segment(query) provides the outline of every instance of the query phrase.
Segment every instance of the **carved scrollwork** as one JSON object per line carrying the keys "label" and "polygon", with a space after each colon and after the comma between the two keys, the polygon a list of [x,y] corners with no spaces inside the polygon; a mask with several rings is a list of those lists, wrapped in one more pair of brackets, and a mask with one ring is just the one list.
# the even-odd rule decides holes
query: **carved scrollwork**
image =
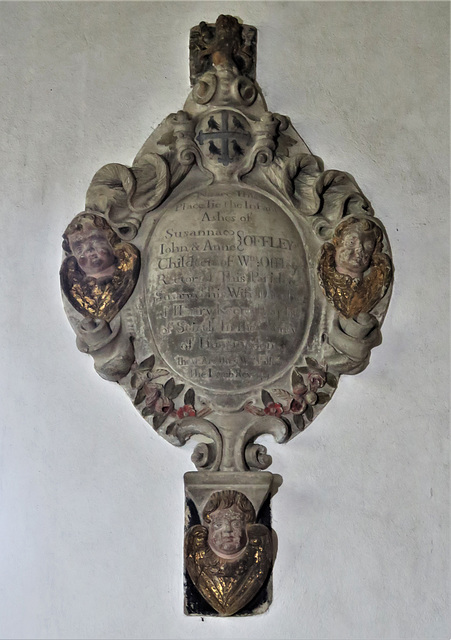
{"label": "carved scrollwork", "polygon": [[[192,455],[192,461],[198,469],[213,471],[232,471],[263,470],[270,466],[272,459],[267,453],[266,446],[254,442],[258,437],[268,434],[273,436],[277,443],[287,442],[292,434],[289,422],[276,416],[264,415],[247,423],[237,439],[236,433],[221,426],[221,419],[216,417],[215,422],[193,416],[188,416],[168,424],[164,423],[156,429],[163,437],[176,446],[183,446],[192,437],[198,435],[208,439],[208,442],[202,442],[196,445]],[[220,425],[219,429],[216,424]]]}
{"label": "carved scrollwork", "polygon": [[340,315],[333,320],[332,328],[328,337],[328,342],[336,352],[328,357],[329,362],[343,373],[354,374],[358,373],[364,369],[367,365],[369,360],[371,350],[380,344],[382,339],[378,320],[373,315],[366,313],[361,313],[355,318],[346,318]]}
{"label": "carved scrollwork", "polygon": [[268,113],[263,115],[261,119],[253,124],[252,131],[253,129],[254,144],[247,163],[244,166],[244,173],[251,170],[255,162],[264,167],[270,166],[274,158],[274,154],[276,146],[276,132],[280,124],[279,117],[274,114]]}
{"label": "carved scrollwork", "polygon": [[208,25],[204,22],[191,30],[191,40],[190,44],[191,56],[191,79],[193,86],[192,97],[199,106],[213,103],[218,106],[237,105],[248,107],[254,103],[258,95],[258,90],[254,83],[255,75],[255,30],[247,25],[241,25],[228,16],[219,16],[216,25]]}
{"label": "carved scrollwork", "polygon": [[173,126],[178,163],[187,170],[196,162],[200,167],[202,165],[198,148],[194,141],[194,123],[190,116],[184,111],[180,111],[175,114],[171,114],[170,118]]}
{"label": "carved scrollwork", "polygon": [[102,378],[112,381],[119,381],[129,373],[135,357],[132,341],[123,333],[120,320],[111,325],[102,319],[85,318],[76,326],[77,346],[82,353],[88,353],[93,357],[95,369]]}
{"label": "carved scrollwork", "polygon": [[359,216],[370,216],[374,214],[371,204],[361,190],[354,178],[348,173],[335,170],[329,170],[322,173],[315,184],[315,189],[321,202],[317,212],[318,215],[313,222],[313,230],[323,239],[328,239],[332,237],[334,229],[340,220],[348,215]]}
{"label": "carved scrollwork", "polygon": [[205,443],[203,442],[196,445],[194,450],[191,456],[191,460],[198,470],[212,470],[215,465],[215,462],[218,456],[217,448],[215,443]]}
{"label": "carved scrollwork", "polygon": [[168,166],[164,158],[154,153],[148,153],[141,158],[139,164],[131,168],[115,163],[108,164],[97,171],[92,180],[86,195],[86,209],[103,213],[107,220],[120,236],[126,239],[131,239],[135,237],[145,214],[158,206],[166,196],[169,188],[170,178]]}
{"label": "carved scrollwork", "polygon": [[211,71],[204,74],[195,85],[193,88],[193,95],[195,102],[201,105],[204,105],[210,102],[215,94],[217,89],[218,83],[217,75]]}
{"label": "carved scrollwork", "polygon": [[251,106],[255,102],[257,95],[257,90],[253,81],[248,78],[244,76],[239,76],[235,81],[232,86],[232,96],[236,102],[240,102],[245,106]]}
{"label": "carved scrollwork", "polygon": [[267,453],[267,448],[261,444],[250,443],[246,446],[245,453],[245,458],[246,466],[251,470],[264,470],[268,468],[272,463],[272,456]]}
{"label": "carved scrollwork", "polygon": [[246,107],[251,106],[255,101],[258,95],[258,91],[253,81],[247,77],[240,75],[228,68],[220,68],[214,72],[210,71],[204,74],[194,86],[192,92],[192,96],[195,102],[200,105],[205,105],[209,104],[218,106],[239,105]]}
{"label": "carved scrollwork", "polygon": [[348,215],[374,215],[370,203],[361,190],[352,176],[348,173],[335,170],[324,171],[323,161],[318,157],[311,154],[299,154],[290,158],[290,157],[276,155],[272,162],[267,163],[263,175],[285,198],[294,204],[301,215],[308,217],[313,217],[312,227],[315,233],[322,239],[329,239],[332,235],[336,224],[344,217]]}
{"label": "carved scrollwork", "polygon": [[315,188],[316,183],[323,170],[323,165],[322,161],[319,157],[308,154],[300,154],[291,158],[276,156],[271,164],[269,164],[263,174],[268,181],[288,200],[297,206],[302,214],[308,216],[316,214],[320,207],[321,202],[320,197]]}
{"label": "carved scrollwork", "polygon": [[206,419],[192,417],[188,417],[173,423],[167,427],[163,435],[173,444],[177,446],[183,446],[192,437],[196,435],[202,435],[212,441],[207,443],[204,442],[197,445],[192,455],[192,461],[198,469],[213,471],[219,470],[222,457],[222,438],[220,433],[214,424]]}
{"label": "carved scrollwork", "polygon": [[245,444],[244,449],[244,456],[245,468],[252,470],[263,470],[269,467],[272,463],[272,457],[268,454],[265,446],[261,444],[255,444],[255,440],[260,436],[266,434],[272,435],[275,441],[280,444],[288,441],[291,435],[291,431],[288,422],[276,417],[270,416],[265,416],[249,426],[245,432],[243,439]]}

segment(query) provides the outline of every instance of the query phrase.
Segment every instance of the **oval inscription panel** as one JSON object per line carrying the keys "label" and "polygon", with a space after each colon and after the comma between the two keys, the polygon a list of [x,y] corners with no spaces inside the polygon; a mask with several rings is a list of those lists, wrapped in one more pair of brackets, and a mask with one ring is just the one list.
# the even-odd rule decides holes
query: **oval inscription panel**
{"label": "oval inscription panel", "polygon": [[287,215],[267,197],[247,188],[223,188],[216,186],[191,194],[169,208],[158,223],[150,239],[149,253],[150,257],[146,288],[146,303],[153,337],[162,357],[174,371],[191,383],[216,393],[243,392],[262,384],[282,373],[294,358],[306,331],[310,294],[306,257],[300,235]]}

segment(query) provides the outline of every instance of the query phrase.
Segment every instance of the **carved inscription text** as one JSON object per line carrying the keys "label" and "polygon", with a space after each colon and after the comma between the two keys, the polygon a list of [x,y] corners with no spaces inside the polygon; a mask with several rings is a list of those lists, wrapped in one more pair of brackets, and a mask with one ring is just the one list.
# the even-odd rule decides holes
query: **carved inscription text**
{"label": "carved inscription text", "polygon": [[203,388],[218,392],[249,389],[282,372],[296,355],[307,325],[310,289],[305,254],[299,233],[287,215],[269,199],[249,189],[212,187],[202,192],[193,194],[171,207],[160,220],[151,239],[147,294],[151,328],[163,358],[181,376]]}

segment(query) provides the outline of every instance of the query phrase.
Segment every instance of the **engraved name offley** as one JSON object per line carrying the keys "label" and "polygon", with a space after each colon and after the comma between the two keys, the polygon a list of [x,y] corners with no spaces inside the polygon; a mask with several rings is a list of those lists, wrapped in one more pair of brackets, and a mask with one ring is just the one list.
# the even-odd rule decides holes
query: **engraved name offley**
{"label": "engraved name offley", "polygon": [[215,392],[245,391],[281,374],[294,358],[305,333],[310,296],[306,256],[299,233],[287,215],[267,197],[246,188],[231,189],[212,187],[186,197],[163,214],[150,240],[150,261],[146,297],[151,329],[160,354],[176,373],[192,383]]}

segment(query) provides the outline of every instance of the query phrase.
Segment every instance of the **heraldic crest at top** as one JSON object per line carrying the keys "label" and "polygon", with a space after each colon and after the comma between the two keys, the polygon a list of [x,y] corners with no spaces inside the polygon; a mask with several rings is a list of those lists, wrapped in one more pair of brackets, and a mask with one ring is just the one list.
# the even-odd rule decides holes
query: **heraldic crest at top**
{"label": "heraldic crest at top", "polygon": [[120,384],[151,428],[173,445],[182,446],[194,435],[198,442],[191,457],[198,471],[186,473],[185,613],[199,615],[249,615],[265,611],[271,600],[275,534],[271,527],[270,502],[282,479],[266,471],[272,459],[257,437],[270,433],[278,444],[288,442],[308,427],[332,398],[342,374],[358,374],[368,365],[372,348],[381,343],[381,327],[391,296],[393,269],[386,231],[351,174],[336,170],[324,170],[322,159],[312,154],[287,117],[269,111],[255,81],[257,30],[229,16],[219,16],[215,24],[201,23],[190,31],[190,74],[192,89],[182,110],[170,114],[148,138],[130,166],[112,162],[96,171],[87,191],[84,209],[67,225],[63,237],[63,261],[60,274],[65,309],[80,350],[91,355],[98,375]]}

